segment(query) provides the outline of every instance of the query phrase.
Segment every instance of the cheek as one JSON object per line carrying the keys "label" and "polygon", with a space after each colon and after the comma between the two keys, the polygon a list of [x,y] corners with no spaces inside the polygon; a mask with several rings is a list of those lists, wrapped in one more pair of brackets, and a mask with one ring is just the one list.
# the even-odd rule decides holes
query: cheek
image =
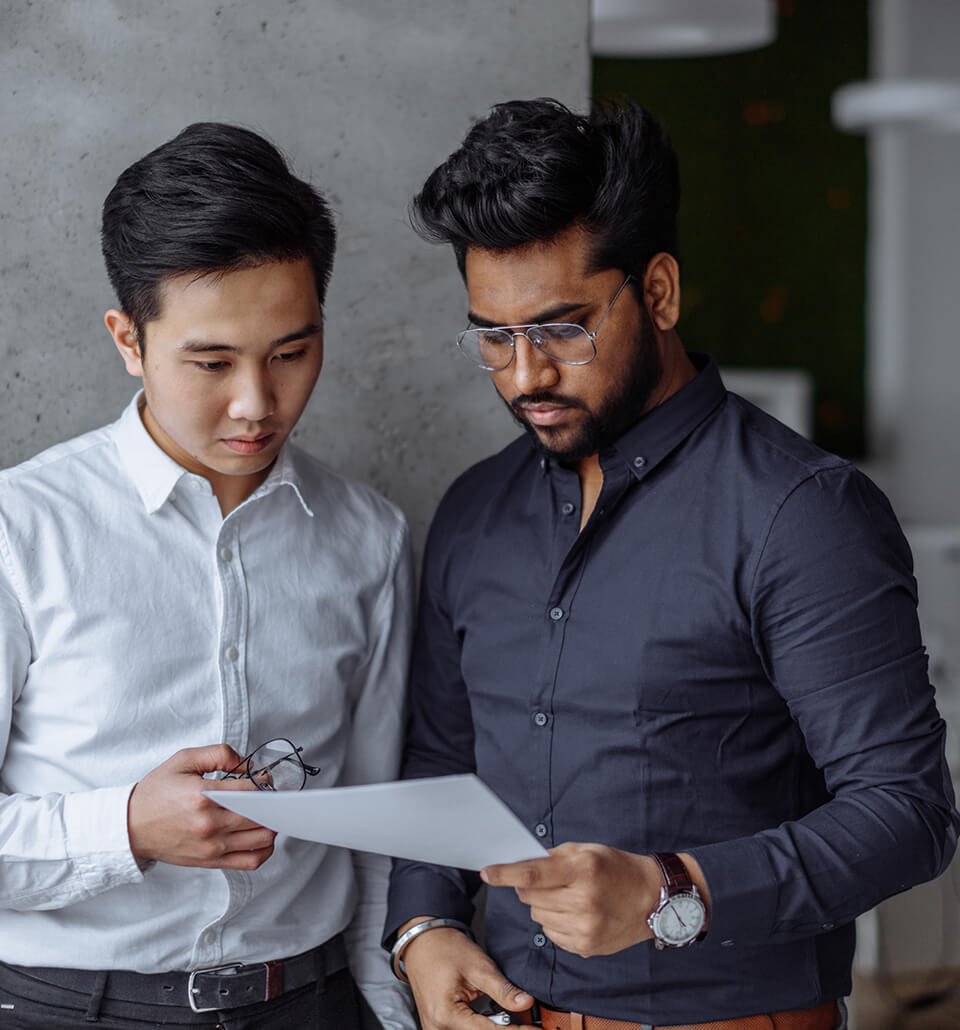
{"label": "cheek", "polygon": [[215,376],[204,377],[186,374],[144,376],[144,388],[148,401],[158,417],[163,414],[168,422],[173,422],[183,428],[206,426],[220,418],[226,402]]}
{"label": "cheek", "polygon": [[496,373],[488,373],[491,381],[495,389],[502,399],[509,403],[513,397],[517,396],[517,392],[513,386],[512,378],[509,373],[509,369]]}

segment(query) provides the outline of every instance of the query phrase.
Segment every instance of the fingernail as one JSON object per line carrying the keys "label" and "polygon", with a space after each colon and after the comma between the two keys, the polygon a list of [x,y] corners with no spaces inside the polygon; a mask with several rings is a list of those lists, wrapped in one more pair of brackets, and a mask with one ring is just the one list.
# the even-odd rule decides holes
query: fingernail
{"label": "fingernail", "polygon": [[480,877],[485,883],[489,883],[489,878],[486,869],[480,870]]}

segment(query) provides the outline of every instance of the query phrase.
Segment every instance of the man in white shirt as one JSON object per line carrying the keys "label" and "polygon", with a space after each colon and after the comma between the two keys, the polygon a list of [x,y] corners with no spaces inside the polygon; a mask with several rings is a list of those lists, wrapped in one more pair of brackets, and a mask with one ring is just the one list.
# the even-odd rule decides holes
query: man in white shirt
{"label": "man in white shirt", "polygon": [[[123,172],[104,205],[102,248],[119,304],[104,319],[128,371],[144,385],[118,421],[53,448],[0,476],[0,1026],[15,1028],[184,1026],[343,1030],[378,1025],[394,1030],[414,1027],[407,994],[393,981],[380,948],[387,861],[279,836],[217,806],[202,795],[211,775],[231,771],[264,742],[288,737],[319,787],[393,779],[397,771],[411,615],[412,582],[407,528],[401,512],[370,489],[341,478],[287,441],[321,372],[322,309],[336,238],[324,198],[292,174],[277,150],[253,132],[217,123],[194,124]],[[218,788],[257,789],[250,777],[217,783]]]}

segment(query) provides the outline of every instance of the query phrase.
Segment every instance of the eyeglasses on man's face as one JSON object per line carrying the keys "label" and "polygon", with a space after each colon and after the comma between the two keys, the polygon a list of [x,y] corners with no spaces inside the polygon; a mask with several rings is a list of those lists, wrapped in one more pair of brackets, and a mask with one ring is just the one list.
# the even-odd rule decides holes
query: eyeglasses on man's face
{"label": "eyeglasses on man's face", "polygon": [[301,757],[302,748],[295,745],[286,738],[276,738],[259,746],[225,775],[223,779],[236,779],[247,778],[260,790],[299,790],[304,787],[308,776],[317,776],[322,769],[305,764]]}
{"label": "eyeglasses on man's face", "polygon": [[592,334],[580,325],[572,323],[551,323],[483,328],[469,328],[459,333],[456,339],[457,346],[463,354],[481,368],[488,371],[504,370],[514,359],[516,336],[524,336],[531,345],[553,360],[564,364],[585,365],[596,357],[596,338],[604,321],[632,276],[627,275],[604,312]]}

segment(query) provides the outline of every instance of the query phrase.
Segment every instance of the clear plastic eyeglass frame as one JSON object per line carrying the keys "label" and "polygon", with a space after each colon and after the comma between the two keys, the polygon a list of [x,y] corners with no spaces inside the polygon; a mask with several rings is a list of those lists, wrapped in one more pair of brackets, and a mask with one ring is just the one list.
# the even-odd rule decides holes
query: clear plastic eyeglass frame
{"label": "clear plastic eyeglass frame", "polygon": [[[514,359],[516,335],[524,336],[532,346],[552,360],[565,364],[584,365],[595,359],[597,353],[596,338],[606,318],[632,276],[627,274],[592,333],[576,323],[550,323],[482,328],[467,328],[456,336],[457,347],[466,358],[482,369],[488,371],[500,371],[508,367]],[[590,348],[589,356],[581,358],[568,356],[579,352],[576,348],[584,348],[587,343]],[[501,349],[506,360],[491,361],[492,353]]]}

